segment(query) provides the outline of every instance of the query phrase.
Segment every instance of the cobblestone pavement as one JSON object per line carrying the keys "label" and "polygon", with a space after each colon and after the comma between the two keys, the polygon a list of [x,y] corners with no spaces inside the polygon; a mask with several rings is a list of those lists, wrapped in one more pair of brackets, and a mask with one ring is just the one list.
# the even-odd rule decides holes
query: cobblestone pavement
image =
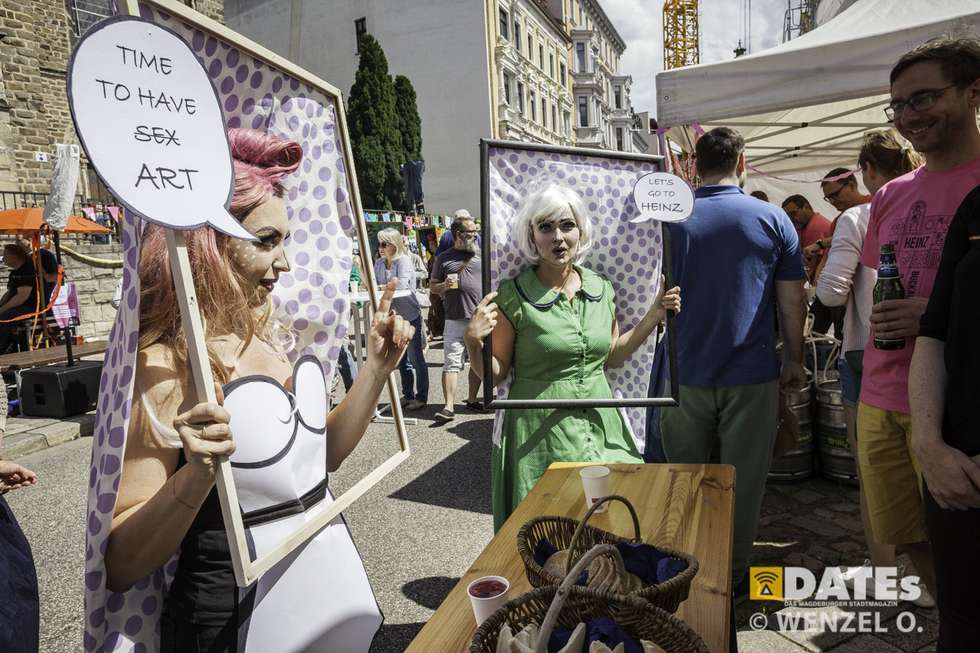
{"label": "cobblestone pavement", "polygon": [[[433,420],[440,403],[441,350],[437,345],[428,352],[431,376],[429,407],[411,414],[419,423],[408,427],[413,455],[345,513],[386,619],[371,653],[402,652],[493,535],[489,496],[490,415],[470,412],[457,403],[457,419],[447,424]],[[84,438],[21,456],[20,460],[40,474],[39,486],[7,495],[32,544],[39,574],[42,602],[42,652],[67,653],[79,650],[81,638],[81,609],[85,487],[91,440]],[[769,484],[752,564],[767,566],[805,566],[820,576],[827,565],[860,565],[865,556],[855,488],[815,477],[795,484]],[[863,652],[934,651],[938,625],[936,610],[923,610],[906,603],[872,611],[870,623],[886,633],[777,632],[779,611],[790,613],[780,602],[745,602],[735,609],[741,653],[798,653],[802,651]],[[372,423],[360,446],[331,479],[332,490],[341,492],[397,449],[390,424]],[[50,421],[10,421],[20,434],[52,428]],[[756,612],[767,615],[768,628],[753,632],[749,620]],[[907,634],[899,632],[899,615],[908,611],[916,620]],[[16,440],[35,449],[41,440],[8,432],[8,445]],[[806,612],[835,614],[849,610],[825,608]],[[52,430],[51,445],[73,436],[53,434]],[[456,397],[461,403],[465,380]]]}
{"label": "cobblestone pavement", "polygon": [[[780,601],[748,601],[736,607],[739,650],[750,653],[784,653],[808,651],[830,651],[836,653],[934,652],[938,633],[938,612],[934,609],[923,609],[906,602],[890,607],[868,608],[829,607],[815,608],[787,608]],[[768,483],[752,564],[759,566],[791,566],[804,567],[815,573],[818,583],[826,567],[842,565],[853,566],[862,564],[867,553],[859,513],[857,489],[838,482],[815,477],[798,483]],[[812,614],[813,618],[836,619],[841,629],[854,632],[802,631],[802,621],[798,629],[778,631],[780,616]],[[750,623],[760,621],[756,613],[767,615],[765,629],[755,631]]]}

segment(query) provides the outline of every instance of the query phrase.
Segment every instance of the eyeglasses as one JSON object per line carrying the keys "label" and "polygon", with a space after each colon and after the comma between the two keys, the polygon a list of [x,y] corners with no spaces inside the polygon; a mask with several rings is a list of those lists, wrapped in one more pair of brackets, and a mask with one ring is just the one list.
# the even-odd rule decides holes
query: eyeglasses
{"label": "eyeglasses", "polygon": [[921,91],[914,94],[906,100],[902,100],[892,101],[889,105],[885,107],[884,112],[889,121],[894,121],[895,118],[903,113],[905,109],[910,108],[915,111],[923,111],[933,106],[938,99],[943,95],[945,91],[955,87],[955,83],[939,89]]}
{"label": "eyeglasses", "polygon": [[838,189],[831,193],[824,195],[824,199],[828,202],[832,202],[836,201],[839,195],[847,186],[842,186],[838,188]]}
{"label": "eyeglasses", "polygon": [[479,235],[480,231],[478,230],[474,230],[472,231],[463,231],[459,232],[461,237],[471,238],[475,238]]}

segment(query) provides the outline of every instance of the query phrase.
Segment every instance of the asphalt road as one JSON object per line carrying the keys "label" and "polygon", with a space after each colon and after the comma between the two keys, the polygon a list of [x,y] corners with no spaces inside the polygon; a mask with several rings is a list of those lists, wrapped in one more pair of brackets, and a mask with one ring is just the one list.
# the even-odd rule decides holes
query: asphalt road
{"label": "asphalt road", "polygon": [[[402,652],[492,536],[489,468],[491,415],[469,413],[458,404],[456,421],[437,426],[431,417],[439,407],[441,367],[430,367],[430,407],[411,415],[419,418],[419,424],[407,427],[413,455],[345,512],[386,620],[372,647],[372,653]],[[17,460],[39,474],[39,485],[6,495],[31,543],[38,572],[42,605],[41,650],[45,653],[75,653],[82,648],[82,584],[84,561],[84,519],[91,438],[85,438]],[[338,494],[398,449],[393,424],[372,424],[358,448],[330,480],[331,489]],[[440,350],[429,350],[430,361],[441,361]]]}

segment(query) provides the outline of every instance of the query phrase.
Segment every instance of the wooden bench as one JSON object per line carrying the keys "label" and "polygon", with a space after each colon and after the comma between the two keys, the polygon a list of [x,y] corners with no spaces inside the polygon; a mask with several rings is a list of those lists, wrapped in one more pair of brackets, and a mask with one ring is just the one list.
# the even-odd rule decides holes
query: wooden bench
{"label": "wooden bench", "polygon": [[[63,344],[50,347],[29,351],[0,355],[0,373],[19,369],[26,369],[58,363],[63,363],[67,361],[67,351]],[[107,350],[108,341],[96,341],[73,346],[73,358],[77,359],[87,356],[102,354]]]}

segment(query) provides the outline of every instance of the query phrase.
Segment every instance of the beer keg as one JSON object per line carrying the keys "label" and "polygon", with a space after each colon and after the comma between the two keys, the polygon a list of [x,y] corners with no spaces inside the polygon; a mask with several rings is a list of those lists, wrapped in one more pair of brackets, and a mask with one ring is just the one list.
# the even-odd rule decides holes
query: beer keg
{"label": "beer keg", "polygon": [[841,386],[839,380],[827,380],[817,384],[816,395],[816,441],[822,476],[826,478],[857,485],[857,473],[856,462],[847,440],[847,424],[841,392]]}

